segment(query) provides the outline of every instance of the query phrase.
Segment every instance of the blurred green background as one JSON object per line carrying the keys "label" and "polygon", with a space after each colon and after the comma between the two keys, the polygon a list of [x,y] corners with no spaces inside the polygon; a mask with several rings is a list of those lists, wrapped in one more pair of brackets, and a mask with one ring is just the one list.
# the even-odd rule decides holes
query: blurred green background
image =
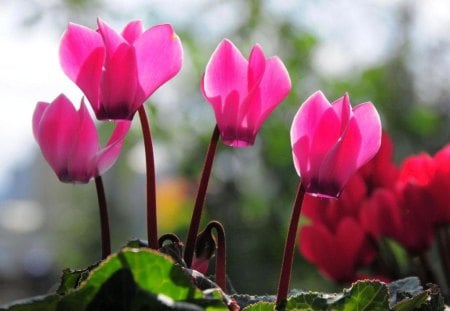
{"label": "blurred green background", "polygon": [[[146,27],[168,22],[174,26],[182,41],[185,55],[182,71],[151,97],[148,103],[156,157],[160,233],[174,232],[185,239],[198,181],[209,139],[215,124],[212,110],[202,97],[199,88],[199,81],[209,57],[219,42],[226,37],[232,40],[246,56],[255,42],[260,43],[267,55],[278,55],[287,66],[293,85],[290,95],[275,111],[263,126],[253,147],[239,150],[219,145],[202,223],[215,219],[223,223],[227,232],[228,252],[228,273],[238,293],[274,294],[277,286],[284,240],[298,179],[292,163],[289,135],[291,121],[300,104],[313,92],[320,88],[331,101],[348,92],[353,105],[371,100],[380,111],[384,126],[393,137],[397,162],[409,154],[424,151],[433,153],[450,141],[450,6],[446,0],[420,1],[347,0],[325,1],[204,0],[187,1],[173,0],[127,2],[95,0],[66,0],[38,1],[16,0],[14,6],[17,17],[15,26],[25,32],[44,27],[57,41],[69,21],[95,28],[97,15],[119,30],[131,19],[142,19]],[[65,267],[82,268],[101,258],[95,185],[74,185],[60,184],[36,147],[30,162],[15,169],[8,187],[0,198],[0,305],[14,299],[45,293],[57,284],[60,272]],[[139,124],[135,119],[133,130],[127,138],[123,153],[117,164],[104,177],[110,212],[113,250],[117,250],[131,238],[146,238],[144,199],[145,186],[143,145]],[[340,288],[323,277],[296,253],[291,288],[331,291]],[[101,135],[108,136],[112,128],[103,126]],[[62,91],[54,88],[55,97]],[[8,146],[1,146],[4,153]]]}

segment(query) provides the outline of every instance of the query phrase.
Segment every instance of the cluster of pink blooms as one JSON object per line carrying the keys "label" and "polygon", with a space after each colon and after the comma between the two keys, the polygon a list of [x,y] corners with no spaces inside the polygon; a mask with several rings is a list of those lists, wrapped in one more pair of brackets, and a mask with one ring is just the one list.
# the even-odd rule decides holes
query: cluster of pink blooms
{"label": "cluster of pink blooms", "polygon": [[[372,158],[380,147],[382,134],[380,117],[373,104],[368,101],[352,108],[347,94],[332,103],[319,91],[309,97],[300,107],[291,126],[291,139],[294,164],[301,181],[288,236],[279,293],[279,301],[286,298],[295,238],[304,193],[323,198],[337,198],[348,181],[348,189],[339,201],[325,203],[306,196],[306,211],[313,221],[313,225],[303,228],[301,246],[305,257],[318,264],[324,272],[338,279],[350,279],[356,266],[368,263],[374,258],[375,250],[371,245],[369,235],[377,236],[391,230],[390,234],[401,237],[405,226],[413,226],[406,218],[426,222],[426,218],[402,212],[395,201],[399,197],[381,189],[391,189],[397,174],[394,168],[389,183],[385,184],[386,174],[390,174],[391,166],[385,163],[384,151],[370,164],[353,177],[353,174]],[[144,103],[158,88],[176,75],[182,67],[183,53],[180,39],[169,24],[159,25],[144,31],[141,21],[131,21],[119,35],[99,18],[97,31],[71,23],[60,41],[60,62],[65,73],[83,92],[98,120],[115,122],[116,126],[105,147],[100,146],[96,127],[82,99],[79,110],[62,94],[51,103],[38,103],[33,118],[33,132],[44,156],[61,181],[85,183],[101,175],[114,164],[120,153],[132,119],[138,110],[140,118]],[[232,147],[245,147],[253,145],[259,129],[270,114],[287,96],[291,89],[290,77],[282,61],[276,56],[267,58],[259,44],[254,45],[248,58],[244,57],[231,41],[225,39],[217,47],[206,66],[200,85],[204,97],[213,108],[219,133],[223,143]],[[443,154],[433,158],[434,176],[426,176],[419,170],[413,172],[411,182],[406,173],[400,174],[402,183],[400,193],[407,193],[443,178],[438,164]],[[400,213],[391,217],[392,225],[382,225],[383,212],[387,209],[391,213]],[[404,195],[399,199],[411,204],[419,204],[411,195]],[[442,221],[444,211],[436,212],[435,222]],[[408,247],[424,247],[413,238]],[[432,233],[424,238],[423,244],[428,244]],[[324,204],[331,204],[327,210],[318,205]],[[365,216],[379,221],[366,222]],[[415,161],[426,166],[428,160]],[[155,248],[155,243],[149,239],[149,246]],[[409,163],[404,170],[410,169],[414,164]],[[201,197],[199,201],[200,213],[203,201]],[[372,207],[382,203],[382,209]],[[196,234],[197,229],[194,224],[192,232]],[[368,206],[360,210],[361,203]],[[155,235],[156,229],[148,234]],[[194,218],[199,220],[199,212]]]}
{"label": "cluster of pink blooms", "polygon": [[[77,24],[70,24],[61,41],[60,52],[60,62],[65,73],[84,93],[99,120],[117,120],[117,127],[107,144],[102,150],[98,145],[96,129],[83,102],[77,112],[70,101],[62,94],[51,103],[39,103],[34,114],[33,123],[34,134],[43,152],[44,156],[60,179],[65,182],[84,182],[106,171],[118,157],[129,126],[126,120],[131,120],[136,112],[156,89],[176,75],[181,70],[183,53],[180,40],[170,25],[159,25],[144,31],[140,21],[130,22],[119,35],[99,18],[97,31]],[[352,173],[374,155],[379,147],[380,133],[380,122],[377,112],[371,103],[362,104],[352,110],[347,94],[331,105],[321,92],[317,92],[302,105],[293,122],[291,134],[295,166],[298,173],[302,177],[308,192],[336,197]],[[291,82],[286,68],[278,57],[266,58],[260,46],[255,44],[247,60],[229,40],[225,39],[218,46],[207,65],[201,84],[201,91],[214,110],[223,143],[235,147],[249,146],[253,144],[258,131],[267,117],[288,94],[291,88]],[[359,130],[364,125],[364,131]]]}
{"label": "cluster of pink blooms", "polygon": [[[450,201],[450,145],[445,146],[433,156],[424,153],[407,157],[399,167],[392,160],[393,146],[388,134],[384,132],[381,147],[376,156],[351,177],[339,200],[324,200],[313,197],[307,197],[304,202],[304,213],[311,222],[300,230],[300,249],[304,257],[317,266],[324,275],[338,282],[348,282],[364,277],[357,270],[374,262],[381,251],[379,241],[384,238],[392,239],[402,246],[410,256],[420,256],[429,252],[440,230],[450,226],[450,210],[448,202]],[[376,271],[378,278],[390,279],[388,271]]]}
{"label": "cluster of pink blooms", "polygon": [[33,117],[33,132],[44,156],[61,181],[86,183],[92,178],[105,172],[118,158],[132,118],[136,111],[155,90],[178,73],[181,67],[182,59],[181,43],[170,25],[160,25],[144,31],[140,21],[130,22],[120,35],[111,29],[107,24],[99,19],[97,31],[75,24],[70,24],[61,41],[60,50],[60,63],[65,73],[84,93],[99,120],[116,120],[117,125],[109,141],[103,149],[99,146],[97,130],[83,102],[77,112],[72,103],[63,95],[58,96],[52,103],[39,103]]}

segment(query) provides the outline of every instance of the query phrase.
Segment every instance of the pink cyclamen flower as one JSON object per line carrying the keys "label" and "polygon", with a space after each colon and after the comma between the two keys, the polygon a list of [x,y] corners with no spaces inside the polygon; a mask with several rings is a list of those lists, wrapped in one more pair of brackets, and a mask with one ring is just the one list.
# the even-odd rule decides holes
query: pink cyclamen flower
{"label": "pink cyclamen flower", "polygon": [[141,21],[131,21],[119,35],[102,20],[98,19],[98,31],[80,25],[71,23],[62,37],[60,48],[60,61],[63,69],[67,76],[77,84],[87,97],[98,119],[132,119],[135,113],[150,95],[163,84],[177,74],[181,68],[182,62],[182,47],[179,38],[169,24],[158,25],[144,31]]}
{"label": "pink cyclamen flower", "polygon": [[349,98],[347,94],[330,104],[322,92],[318,91],[309,97],[300,108],[294,118],[291,130],[291,141],[293,152],[294,164],[297,172],[301,177],[307,193],[325,197],[338,197],[346,183],[353,174],[376,154],[381,144],[381,122],[377,111],[371,102],[362,103],[352,109]]}
{"label": "pink cyclamen flower", "polygon": [[92,178],[101,175],[111,167],[118,158],[126,135],[130,126],[131,121],[116,121],[116,126],[109,140],[104,148],[100,147],[99,140],[96,127],[83,101],[78,112],[70,101],[62,94],[51,103],[38,102],[33,117],[33,130],[34,136],[39,145],[44,157],[62,182],[73,182],[86,183]]}
{"label": "pink cyclamen flower", "polygon": [[214,110],[216,119],[221,135],[222,140],[225,144],[235,147],[243,147],[253,145],[257,133],[262,124],[269,115],[289,93],[291,86],[289,75],[284,65],[279,58],[275,56],[267,59],[258,43],[252,47],[248,62],[231,41],[225,39],[221,42],[212,55],[207,65],[201,84],[202,93]]}

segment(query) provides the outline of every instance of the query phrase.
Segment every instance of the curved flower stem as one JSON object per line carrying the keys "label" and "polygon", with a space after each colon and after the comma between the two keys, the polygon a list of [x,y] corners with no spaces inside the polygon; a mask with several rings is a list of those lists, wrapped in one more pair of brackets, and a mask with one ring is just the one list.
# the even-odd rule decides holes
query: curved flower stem
{"label": "curved flower stem", "polygon": [[146,195],[147,204],[146,202],[147,212],[147,228],[148,244],[151,249],[158,249],[157,225],[156,204],[156,183],[154,157],[152,141],[150,127],[144,105],[142,105],[138,110],[142,130],[144,139],[144,143],[146,160]]}
{"label": "curved flower stem", "polygon": [[216,262],[215,273],[216,275],[215,280],[218,286],[226,293],[226,244],[225,231],[223,226],[220,222],[216,221],[211,221],[207,226],[205,230],[210,232],[209,234],[211,235],[211,229],[215,229],[217,233],[216,248]]}
{"label": "curved flower stem", "polygon": [[292,213],[285,246],[283,259],[278,287],[276,303],[277,307],[281,310],[284,309],[282,305],[286,302],[289,286],[293,260],[295,244],[297,233],[298,225],[300,217],[303,200],[305,193],[305,189],[301,181],[299,183],[295,201]]}
{"label": "curved flower stem", "polygon": [[102,177],[98,175],[95,179],[100,215],[101,232],[102,246],[102,259],[104,259],[111,254],[110,235],[107,207]]}
{"label": "curved flower stem", "polygon": [[195,245],[200,223],[202,211],[204,205],[206,193],[210,176],[219,138],[220,133],[217,124],[214,129],[208,149],[199,186],[196,199],[192,216],[185,248],[184,259],[186,263],[189,268],[191,267],[194,251]]}

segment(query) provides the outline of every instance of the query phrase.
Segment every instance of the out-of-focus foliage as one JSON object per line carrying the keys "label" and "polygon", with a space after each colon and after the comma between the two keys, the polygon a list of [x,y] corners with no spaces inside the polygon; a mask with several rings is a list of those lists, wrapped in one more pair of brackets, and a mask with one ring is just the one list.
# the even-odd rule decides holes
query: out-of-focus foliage
{"label": "out-of-focus foliage", "polygon": [[[354,104],[371,100],[381,112],[384,126],[393,137],[398,160],[413,151],[425,150],[433,153],[450,140],[450,87],[442,88],[442,81],[437,81],[434,96],[428,98],[420,92],[423,76],[416,73],[426,65],[434,66],[433,52],[439,48],[439,55],[450,53],[449,41],[424,47],[419,69],[416,65],[414,38],[411,34],[414,23],[414,3],[407,1],[390,7],[388,12],[394,21],[391,26],[395,39],[382,59],[367,65],[353,64],[345,75],[328,75],[318,69],[318,63],[328,60],[318,56],[326,40],[320,32],[320,20],[314,25],[306,25],[302,20],[303,16],[271,11],[272,1],[257,0],[243,1],[193,1],[191,11],[180,1],[145,1],[129,10],[122,4],[98,0],[94,1],[55,0],[51,2],[38,1],[23,3],[25,27],[43,22],[55,24],[62,31],[66,22],[73,21],[93,27],[97,14],[121,27],[131,18],[143,19],[146,26],[164,22],[172,23],[181,39],[185,52],[184,66],[180,74],[151,98],[148,105],[155,146],[159,196],[160,234],[173,230],[184,240],[208,141],[214,127],[213,112],[200,94],[199,83],[204,68],[213,50],[223,37],[228,37],[247,55],[254,42],[259,42],[270,56],[276,54],[285,62],[291,77],[293,88],[288,98],[270,117],[262,128],[253,147],[244,149],[232,149],[223,145],[219,146],[208,194],[203,224],[212,219],[220,220],[226,229],[228,246],[228,274],[237,291],[256,294],[275,293],[288,221],[298,179],[292,164],[289,130],[292,119],[301,102],[320,88],[330,98],[338,98],[348,91]],[[51,280],[56,280],[56,276],[63,267],[84,266],[99,258],[100,242],[93,244],[99,233],[94,185],[75,187],[59,184],[39,156],[30,174],[33,188],[29,194],[46,207],[46,229],[40,234],[51,241],[57,271],[52,271]],[[145,238],[143,155],[142,138],[136,121],[135,128],[126,139],[125,151],[114,168],[105,176],[106,190],[110,210],[113,250],[132,237]],[[321,278],[315,268],[296,254],[291,287],[325,291],[336,289],[335,285]],[[178,12],[185,9],[196,13],[188,17]],[[292,1],[292,7],[302,7],[301,2]],[[179,217],[183,219],[178,224],[173,220]],[[433,79],[427,83],[433,89]],[[331,24],[339,22],[339,15]],[[315,5],[305,1],[307,6]]]}

